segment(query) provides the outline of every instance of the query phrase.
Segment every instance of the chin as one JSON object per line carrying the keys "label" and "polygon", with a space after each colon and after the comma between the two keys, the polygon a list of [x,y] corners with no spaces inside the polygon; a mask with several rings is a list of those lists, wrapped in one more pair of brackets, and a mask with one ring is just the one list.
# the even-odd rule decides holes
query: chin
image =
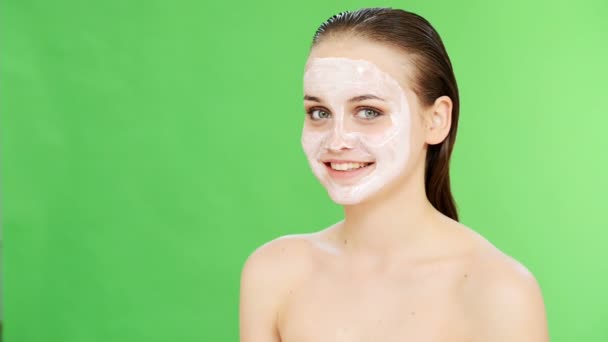
{"label": "chin", "polygon": [[349,206],[361,204],[367,201],[371,197],[370,194],[358,195],[354,196],[349,193],[345,194],[344,193],[340,194],[333,193],[328,191],[329,196],[333,202],[339,205],[345,206]]}

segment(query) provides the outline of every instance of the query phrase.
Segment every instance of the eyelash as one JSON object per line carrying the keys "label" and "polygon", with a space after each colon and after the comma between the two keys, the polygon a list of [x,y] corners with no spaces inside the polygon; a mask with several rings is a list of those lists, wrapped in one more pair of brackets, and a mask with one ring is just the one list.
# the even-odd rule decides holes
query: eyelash
{"label": "eyelash", "polygon": [[[374,117],[369,119],[362,119],[365,120],[372,120],[381,116],[385,114],[381,111],[377,109],[370,107],[359,107],[357,108],[356,109],[356,113],[360,112],[362,110],[369,110],[379,114]],[[330,114],[331,115],[330,111],[325,108],[321,107],[312,107],[306,111],[306,113],[311,119],[317,121],[322,119],[315,119],[312,117],[312,113],[316,110],[320,110]]]}

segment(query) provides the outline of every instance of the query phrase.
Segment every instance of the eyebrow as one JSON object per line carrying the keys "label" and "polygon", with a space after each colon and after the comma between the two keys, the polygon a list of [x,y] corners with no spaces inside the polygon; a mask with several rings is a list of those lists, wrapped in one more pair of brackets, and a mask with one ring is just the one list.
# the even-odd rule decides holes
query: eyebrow
{"label": "eyebrow", "polygon": [[[363,94],[365,95],[361,95],[353,97],[348,100],[348,102],[358,102],[366,100],[373,99],[384,101],[386,101],[384,99],[372,94]],[[318,102],[323,102],[317,97],[312,96],[308,95],[305,95],[303,100],[306,100]]]}

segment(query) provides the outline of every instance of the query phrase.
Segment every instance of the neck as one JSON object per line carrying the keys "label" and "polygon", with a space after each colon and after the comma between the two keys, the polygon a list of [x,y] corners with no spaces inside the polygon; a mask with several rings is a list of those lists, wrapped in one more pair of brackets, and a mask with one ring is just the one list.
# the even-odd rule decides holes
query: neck
{"label": "neck", "polygon": [[425,237],[429,236],[433,226],[432,222],[438,212],[427,199],[424,184],[424,171],[418,170],[394,190],[380,193],[376,197],[355,205],[344,206],[344,219],[339,225],[339,234],[340,238],[350,251],[359,253],[379,255],[386,255],[402,251],[416,245]]}

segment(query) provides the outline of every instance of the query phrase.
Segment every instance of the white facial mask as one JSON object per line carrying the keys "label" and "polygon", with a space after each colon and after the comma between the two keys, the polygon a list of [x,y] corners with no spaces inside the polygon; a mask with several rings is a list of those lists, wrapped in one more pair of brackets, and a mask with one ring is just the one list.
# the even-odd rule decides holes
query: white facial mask
{"label": "white facial mask", "polygon": [[[410,108],[405,93],[396,80],[369,61],[344,58],[314,58],[307,63],[304,78],[304,94],[322,99],[323,103],[313,106],[326,108],[331,117],[314,121],[306,117],[302,135],[302,145],[313,172],[323,185],[334,202],[344,205],[358,204],[379,191],[398,176],[406,167],[410,151]],[[372,169],[366,170],[366,174],[352,182],[331,177],[327,168],[321,160],[334,159],[357,161],[373,161]],[[378,117],[367,121],[355,115],[366,105],[383,109],[384,117]],[[349,103],[349,98],[369,94],[383,98],[385,102],[375,100]]]}

